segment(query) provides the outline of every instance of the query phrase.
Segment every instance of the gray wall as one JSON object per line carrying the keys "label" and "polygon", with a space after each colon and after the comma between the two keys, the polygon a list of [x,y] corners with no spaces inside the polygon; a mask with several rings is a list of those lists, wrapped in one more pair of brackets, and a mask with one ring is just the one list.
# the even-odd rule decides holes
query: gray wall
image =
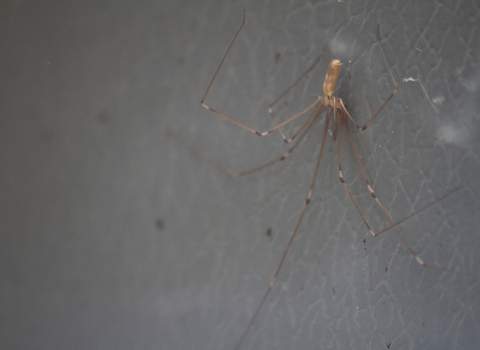
{"label": "gray wall", "polygon": [[[471,1],[416,2],[364,1],[263,1],[97,2],[11,1],[1,4],[0,107],[0,235],[0,349],[233,349],[265,290],[296,223],[312,177],[324,123],[321,119],[289,160],[241,179],[231,180],[165,132],[171,129],[233,172],[243,170],[282,155],[288,148],[276,133],[261,139],[201,108],[199,102],[246,9],[247,23],[207,99],[211,106],[260,131],[272,126],[266,107],[323,52],[319,65],[278,108],[279,118],[287,118],[321,94],[327,64],[334,56],[344,63],[337,92],[355,119],[364,124],[394,88],[375,40],[376,25],[380,22],[382,42],[401,90],[366,132],[353,134],[370,182],[395,221],[403,218],[460,184],[468,187],[401,226],[404,236],[427,263],[480,274],[479,206],[480,180],[479,88],[480,8]],[[243,349],[465,349],[480,344],[480,280],[420,267],[394,231],[372,239],[338,179],[338,144],[329,137],[312,201],[275,286],[246,339]],[[361,208],[376,231],[388,224],[369,196],[348,143],[344,143],[344,176]]]}

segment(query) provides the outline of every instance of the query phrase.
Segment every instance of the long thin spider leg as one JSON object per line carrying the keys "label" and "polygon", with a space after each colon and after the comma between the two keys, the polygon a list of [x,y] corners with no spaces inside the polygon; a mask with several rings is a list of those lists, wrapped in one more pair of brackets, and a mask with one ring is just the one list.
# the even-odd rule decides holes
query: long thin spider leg
{"label": "long thin spider leg", "polygon": [[347,110],[344,104],[342,99],[340,98],[335,98],[341,106],[344,112],[352,122],[355,126],[356,128],[360,130],[361,128],[359,126],[351,116]]}
{"label": "long thin spider leg", "polygon": [[211,158],[211,157],[199,150],[192,144],[187,140],[182,137],[175,132],[171,130],[165,130],[164,134],[172,137],[185,146],[193,153],[204,159],[208,162],[214,167],[221,172],[232,178],[238,177],[238,174],[233,173],[229,171],[222,166],[217,162]]}
{"label": "long thin spider leg", "polygon": [[[187,140],[183,138],[173,131],[171,130],[167,130],[163,133],[174,138],[179,142],[185,145],[191,152],[196,154],[207,161],[214,167],[218,170],[231,178],[237,178],[254,172],[286,159],[289,156],[302,140],[311,128],[322,112],[324,107],[323,103],[318,105],[316,109],[311,113],[311,115],[304,124],[301,129],[302,129],[309,123],[310,123],[308,127],[297,141],[283,156],[251,169],[237,173],[233,173],[226,169],[208,155],[204,153],[199,150]],[[312,117],[314,119],[312,122]]]}
{"label": "long thin spider leg", "polygon": [[[340,181],[344,186],[350,198],[361,218],[368,230],[373,234],[371,229],[367,221],[355,200],[354,199],[343,177],[342,168],[342,127],[345,120],[344,116],[340,117],[339,128],[339,159],[338,163],[339,167],[339,177]],[[347,124],[348,126],[348,123],[344,123]]]}
{"label": "long thin spider leg", "polygon": [[287,89],[272,103],[270,104],[269,108],[269,112],[271,112],[274,105],[275,106],[278,102],[278,101],[282,99],[291,89],[313,69],[320,60],[323,53],[322,51],[322,53],[318,58],[302,75]]}
{"label": "long thin spider leg", "polygon": [[[282,130],[280,129],[282,128],[278,129],[283,139],[286,144],[289,144],[301,133],[302,129],[306,123],[305,122],[303,126],[292,135],[293,136],[287,139]],[[275,118],[272,113],[272,119],[274,119],[274,123],[277,125],[278,125],[277,121],[273,118]],[[310,117],[311,119],[311,116]]]}
{"label": "long thin spider leg", "polygon": [[272,288],[294,239],[298,231],[300,225],[302,221],[307,208],[310,202],[313,191],[314,186],[319,169],[320,164],[325,144],[329,122],[331,114],[331,109],[328,109],[324,130],[321,147],[316,166],[314,174],[309,191],[307,195],[306,201],[302,210],[301,214],[293,232],[286,248],[283,254],[279,264],[269,285],[267,290],[262,299],[255,312],[253,316],[250,320],[246,328],[235,349],[238,350],[242,344],[244,339],[256,318],[259,312]]}
{"label": "long thin spider leg", "polygon": [[[370,184],[367,177],[360,160],[358,153],[354,144],[353,139],[349,125],[347,120],[345,120],[345,124],[348,136],[351,144],[354,151],[355,156],[363,177],[368,189],[372,197],[380,208],[404,244],[416,260],[418,264],[424,267],[436,270],[441,271],[477,278],[478,276],[474,274],[457,270],[438,266],[429,264],[424,262],[417,253],[416,253],[400,231],[399,227],[395,224],[387,211],[381,203]],[[350,192],[342,176],[341,176],[341,180],[348,192],[350,197],[354,203],[357,210],[360,214],[366,226],[369,230],[371,234],[375,237],[380,235],[371,230],[367,222],[364,217],[361,213]]]}
{"label": "long thin spider leg", "polygon": [[216,71],[210,82],[204,95],[201,101],[201,104],[204,105],[204,101],[217,75],[227,56],[230,50],[239,34],[245,23],[245,10],[243,10],[243,21],[241,25],[233,39],[229,46]]}
{"label": "long thin spider leg", "polygon": [[[277,130],[279,131],[279,133],[283,139],[285,143],[290,143],[287,140],[287,139],[284,134],[281,128]],[[276,126],[278,126],[278,122],[277,122],[275,117],[273,113],[269,109],[269,113],[270,115],[272,120]]]}
{"label": "long thin spider leg", "polygon": [[237,32],[229,46],[213,77],[209,84],[205,93],[201,101],[201,105],[208,110],[251,132],[259,136],[265,136],[279,129],[285,125],[292,122],[307,112],[318,104],[320,97],[313,103],[303,111],[293,117],[282,123],[278,125],[272,129],[264,132],[260,132],[253,129],[237,121],[214,109],[205,104],[204,102],[209,91],[216,77],[228,54],[234,43],[245,23],[245,9],[244,11],[243,21]]}
{"label": "long thin spider leg", "polygon": [[[305,126],[308,122],[308,120],[309,120],[313,117],[314,113],[312,113],[306,123],[305,123],[300,127],[298,131],[294,133],[292,137],[288,139],[285,138],[283,132],[281,132],[281,136],[282,134],[284,138],[284,142],[288,144],[292,142],[302,131]],[[323,100],[321,103],[322,104],[324,104]],[[281,130],[280,128],[279,130]]]}
{"label": "long thin spider leg", "polygon": [[249,170],[238,173],[236,177],[238,177],[246,175],[259,170],[286,159],[298,145],[303,139],[309,131],[322,112],[324,108],[324,104],[320,105],[316,108],[316,110],[311,115],[315,114],[315,116],[301,136],[287,152],[281,157],[269,162],[251,169]]}
{"label": "long thin spider leg", "polygon": [[361,132],[365,131],[367,128],[380,113],[398,91],[399,90],[398,85],[395,78],[391,68],[388,62],[382,46],[381,44],[379,35],[380,25],[377,25],[376,38],[378,43],[385,63],[395,86],[394,90],[391,94],[385,101],[378,110],[368,121],[363,127],[359,127],[359,125],[355,122],[346,109],[342,101],[341,104],[347,115],[357,128]]}
{"label": "long thin spider leg", "polygon": [[271,133],[292,122],[306,113],[317,105],[324,97],[318,97],[313,103],[302,111],[286,121],[278,125],[272,129],[264,132],[260,132],[250,128],[219,112],[208,106],[202,102],[202,106],[211,111],[224,118],[237,125],[242,127],[247,130],[259,136],[265,136]]}
{"label": "long thin spider leg", "polygon": [[442,196],[434,201],[427,205],[410,215],[396,222],[395,224],[388,227],[379,232],[378,232],[374,235],[378,236],[388,231],[396,226],[398,226],[402,223],[430,208],[436,204],[442,201],[451,195],[460,190],[464,188],[462,187],[457,187]]}
{"label": "long thin spider leg", "polygon": [[[322,52],[318,58],[301,76],[276,99],[270,105],[268,109],[270,115],[272,119],[276,126],[278,126],[278,124],[272,110],[273,108],[278,102],[280,100],[294,87],[316,66],[320,60],[323,53],[323,49]],[[297,134],[295,135],[291,138],[287,140],[281,129],[279,129],[279,132],[282,137],[284,141],[284,142],[289,143],[295,138]]]}

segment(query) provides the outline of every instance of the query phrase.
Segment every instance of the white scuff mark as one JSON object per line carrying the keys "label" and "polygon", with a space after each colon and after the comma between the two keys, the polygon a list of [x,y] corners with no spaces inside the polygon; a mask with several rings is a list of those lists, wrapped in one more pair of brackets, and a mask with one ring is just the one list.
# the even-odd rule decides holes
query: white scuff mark
{"label": "white scuff mark", "polygon": [[478,86],[478,78],[477,80],[473,79],[468,80],[466,79],[461,79],[460,82],[469,92],[474,92],[477,90]]}
{"label": "white scuff mark", "polygon": [[[427,98],[427,99],[437,114],[439,114],[439,112],[434,103],[430,98],[425,88],[421,82],[420,78],[416,79],[412,77],[408,77],[410,78],[406,78],[402,79],[404,83],[405,82],[411,82],[409,81],[417,82],[419,83]],[[443,103],[444,97],[440,96],[441,97],[436,97],[433,99],[440,101],[440,99]]]}
{"label": "white scuff mark", "polygon": [[330,46],[332,54],[336,56],[342,57],[347,56],[350,49],[350,45],[344,40],[342,40],[339,38],[334,39],[336,40],[330,41]]}
{"label": "white scuff mark", "polygon": [[466,147],[470,137],[467,128],[463,127],[458,127],[450,125],[445,125],[437,129],[436,136],[438,142],[445,144],[449,144],[461,147]]}
{"label": "white scuff mark", "polygon": [[438,96],[440,97],[436,97],[432,98],[432,102],[437,105],[442,105],[445,100],[445,97],[443,96]]}

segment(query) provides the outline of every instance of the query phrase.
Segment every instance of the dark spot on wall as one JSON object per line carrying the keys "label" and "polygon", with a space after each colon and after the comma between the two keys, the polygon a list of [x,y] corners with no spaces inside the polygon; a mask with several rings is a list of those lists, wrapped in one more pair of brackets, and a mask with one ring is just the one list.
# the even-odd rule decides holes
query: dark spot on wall
{"label": "dark spot on wall", "polygon": [[280,59],[281,55],[280,52],[277,52],[274,57],[274,63],[278,63]]}
{"label": "dark spot on wall", "polygon": [[40,139],[46,144],[50,144],[52,143],[55,136],[53,129],[49,128],[45,128],[47,129],[42,130],[40,134]]}
{"label": "dark spot on wall", "polygon": [[100,124],[105,124],[109,121],[110,117],[110,113],[106,110],[102,110],[97,116],[97,119]]}
{"label": "dark spot on wall", "polygon": [[164,220],[160,219],[157,219],[155,223],[156,227],[159,231],[163,231],[165,224]]}
{"label": "dark spot on wall", "polygon": [[272,229],[273,228],[269,227],[266,232],[266,236],[271,238],[272,236]]}

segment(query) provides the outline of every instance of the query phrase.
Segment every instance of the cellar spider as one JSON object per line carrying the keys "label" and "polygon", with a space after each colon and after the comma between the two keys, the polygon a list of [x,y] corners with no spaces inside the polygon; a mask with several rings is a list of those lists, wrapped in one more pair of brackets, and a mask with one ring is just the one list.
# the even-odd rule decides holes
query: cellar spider
{"label": "cellar spider", "polygon": [[[427,268],[478,278],[475,274],[430,264],[423,261],[407,241],[400,231],[399,224],[431,207],[462,188],[457,187],[416,212],[397,222],[393,221],[390,215],[380,201],[371,185],[361,162],[360,157],[353,140],[349,122],[361,132],[365,131],[368,127],[377,117],[399,90],[398,86],[381,44],[379,33],[381,27],[377,24],[376,35],[376,40],[395,87],[390,95],[364,126],[359,126],[348,112],[342,99],[333,95],[337,84],[342,64],[339,60],[335,59],[330,62],[323,86],[324,94],[318,98],[306,108],[289,119],[281,123],[277,122],[272,111],[273,106],[280,100],[303,78],[309,73],[320,60],[320,57],[283,93],[269,106],[269,113],[276,127],[267,131],[259,132],[231,118],[207,105],[205,100],[212,85],[229,52],[245,23],[245,9],[242,24],[236,33],[207,88],[200,104],[208,110],[256,135],[262,137],[278,130],[285,142],[289,143],[299,136],[291,148],[282,156],[257,167],[237,173],[231,173],[208,156],[200,152],[187,142],[174,135],[189,147],[193,151],[209,162],[220,171],[233,178],[249,174],[284,160],[292,153],[310,130],[326,107],[327,112],[321,145],[314,173],[304,205],[293,232],[268,287],[243,333],[235,349],[239,349],[269,294],[273,286],[303,219],[312,196],[322,157],[330,121],[333,112],[333,139],[336,139],[338,128],[339,150],[338,166],[339,170],[339,178],[359,215],[364,224],[374,238],[393,228],[415,260],[419,265]],[[368,191],[388,221],[390,226],[380,232],[373,232],[364,215],[357,204],[342,174],[342,131],[344,126],[345,128],[357,162]],[[294,134],[291,138],[287,139],[280,128],[308,113],[312,112],[308,118]]]}

